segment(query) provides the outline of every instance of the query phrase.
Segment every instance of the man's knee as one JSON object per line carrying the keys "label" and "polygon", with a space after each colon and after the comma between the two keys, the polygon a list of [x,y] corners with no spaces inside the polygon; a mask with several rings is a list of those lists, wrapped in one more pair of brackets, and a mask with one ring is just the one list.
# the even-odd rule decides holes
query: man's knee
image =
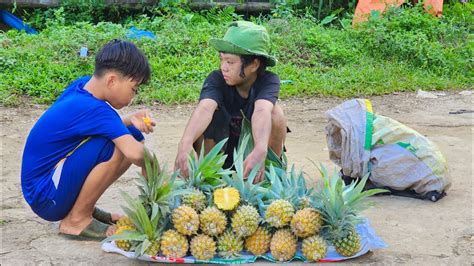
{"label": "man's knee", "polygon": [[285,128],[286,130],[287,122],[282,109],[279,105],[275,104],[275,105],[272,111],[272,127],[275,128]]}

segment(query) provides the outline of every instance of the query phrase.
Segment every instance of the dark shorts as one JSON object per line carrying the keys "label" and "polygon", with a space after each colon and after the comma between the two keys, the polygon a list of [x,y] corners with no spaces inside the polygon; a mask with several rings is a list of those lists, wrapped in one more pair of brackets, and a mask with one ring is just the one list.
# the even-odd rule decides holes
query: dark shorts
{"label": "dark shorts", "polygon": [[[50,183],[55,191],[53,198],[49,199],[39,206],[32,206],[32,210],[39,216],[44,219],[50,221],[57,221],[61,220],[69,213],[75,202],[87,177],[94,167],[101,163],[108,161],[112,157],[115,147],[114,143],[110,140],[103,137],[90,137],[73,151],[70,155],[60,162],[58,164],[55,169],[50,175],[44,178],[54,181]],[[133,126],[129,126],[128,128],[133,137],[138,141],[142,141],[144,138],[140,131]]]}
{"label": "dark shorts", "polygon": [[[223,167],[226,168],[230,168],[233,163],[233,152],[237,147],[240,136],[240,130],[232,129],[231,122],[234,122],[231,117],[220,110],[216,110],[210,123],[203,135],[205,139],[211,139],[217,143],[226,138],[229,138],[226,144],[223,149],[224,153],[227,154],[227,157]],[[287,126],[287,133],[292,132]],[[283,150],[286,151],[286,147],[284,145]]]}

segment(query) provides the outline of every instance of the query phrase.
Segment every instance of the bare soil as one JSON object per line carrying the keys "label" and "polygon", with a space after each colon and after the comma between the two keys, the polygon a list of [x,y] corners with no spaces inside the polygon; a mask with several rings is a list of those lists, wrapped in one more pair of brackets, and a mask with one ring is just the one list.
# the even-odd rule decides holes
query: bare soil
{"label": "bare soil", "polygon": [[[436,203],[414,199],[391,196],[374,197],[375,206],[363,213],[370,221],[377,234],[388,244],[388,248],[373,252],[346,263],[363,264],[458,265],[472,265],[474,236],[473,229],[473,113],[448,114],[453,111],[474,109],[473,96],[464,96],[454,92],[446,92],[445,96],[434,99],[417,98],[414,93],[402,93],[371,98],[375,112],[395,119],[418,131],[436,143],[447,158],[452,184],[445,198]],[[72,241],[58,235],[58,224],[41,220],[30,209],[22,197],[20,182],[20,169],[22,152],[26,137],[31,127],[47,107],[33,105],[19,108],[0,107],[1,175],[1,188],[0,223],[1,241],[0,264],[5,265],[46,264],[142,264],[119,255],[106,253],[101,250],[100,243],[91,241]],[[280,102],[286,112],[289,126],[293,132],[287,137],[288,160],[307,172],[309,184],[314,184],[320,177],[312,161],[330,164],[324,131],[325,123],[324,112],[344,101],[337,98],[288,99]],[[161,162],[172,166],[176,153],[178,142],[194,106],[190,105],[166,106],[150,106],[158,123],[156,132],[146,137],[147,145],[156,152]],[[128,172],[109,188],[97,205],[111,211],[120,212],[120,206],[123,202],[119,194],[120,189],[137,195],[134,180],[139,169],[133,166]],[[121,112],[125,113],[141,108],[134,105]]]}

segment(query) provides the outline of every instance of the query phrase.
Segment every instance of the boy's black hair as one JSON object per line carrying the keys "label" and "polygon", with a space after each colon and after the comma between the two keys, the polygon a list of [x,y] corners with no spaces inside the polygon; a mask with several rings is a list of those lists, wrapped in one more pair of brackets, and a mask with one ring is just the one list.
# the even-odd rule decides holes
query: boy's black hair
{"label": "boy's black hair", "polygon": [[244,68],[254,61],[254,59],[258,59],[260,61],[260,65],[258,69],[257,68],[257,73],[258,75],[264,72],[266,68],[267,64],[267,60],[264,56],[254,55],[240,55],[240,58],[242,63],[240,72],[240,76],[241,78],[245,78]]}
{"label": "boy's black hair", "polygon": [[126,41],[115,39],[105,45],[97,54],[95,58],[95,67],[94,76],[100,77],[107,71],[114,70],[122,74],[123,76],[132,78],[132,80],[136,81],[140,84],[145,84],[149,81],[151,73],[150,67],[147,59],[143,54],[133,43]]}

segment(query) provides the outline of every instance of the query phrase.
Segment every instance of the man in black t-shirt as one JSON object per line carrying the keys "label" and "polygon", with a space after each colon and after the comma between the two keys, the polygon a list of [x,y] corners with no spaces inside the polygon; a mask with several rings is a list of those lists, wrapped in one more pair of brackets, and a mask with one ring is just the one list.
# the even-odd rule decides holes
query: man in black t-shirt
{"label": "man in black t-shirt", "polygon": [[211,39],[210,43],[220,54],[220,69],[209,74],[202,87],[199,104],[191,116],[179,145],[175,166],[184,176],[188,176],[187,157],[193,148],[198,152],[203,140],[206,153],[218,142],[225,138],[229,138],[225,150],[228,156],[225,167],[230,167],[232,163],[232,154],[237,145],[240,133],[243,116],[251,120],[251,124],[255,147],[244,161],[244,175],[247,176],[251,169],[258,164],[262,167],[256,181],[261,181],[264,163],[269,146],[278,156],[281,156],[287,128],[286,121],[281,108],[276,102],[278,98],[280,87],[278,75],[266,70],[266,66],[274,66],[276,62],[275,58],[269,55],[270,40],[265,28],[246,21],[238,21],[231,24],[223,39]]}

